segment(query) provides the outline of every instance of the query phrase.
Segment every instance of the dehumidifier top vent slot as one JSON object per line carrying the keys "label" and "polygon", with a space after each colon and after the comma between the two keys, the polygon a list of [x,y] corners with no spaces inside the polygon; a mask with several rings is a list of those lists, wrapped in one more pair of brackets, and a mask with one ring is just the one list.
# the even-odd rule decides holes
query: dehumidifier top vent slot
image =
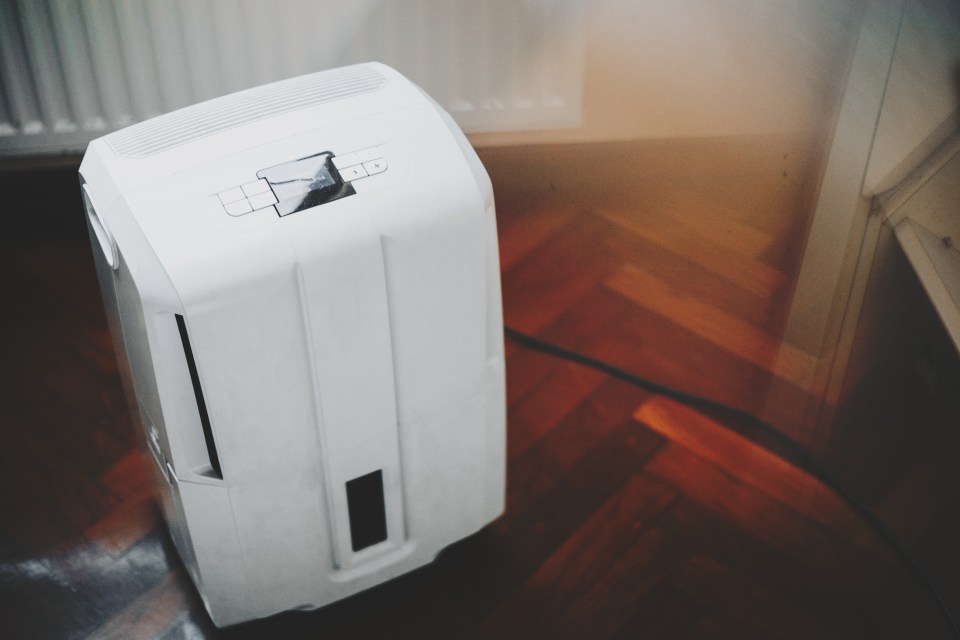
{"label": "dehumidifier top vent slot", "polygon": [[211,100],[157,117],[109,135],[105,139],[114,152],[127,157],[144,158],[192,141],[257,120],[316,104],[329,102],[373,91],[383,86],[385,78],[373,68],[362,66],[353,66],[308,75],[255,88]]}

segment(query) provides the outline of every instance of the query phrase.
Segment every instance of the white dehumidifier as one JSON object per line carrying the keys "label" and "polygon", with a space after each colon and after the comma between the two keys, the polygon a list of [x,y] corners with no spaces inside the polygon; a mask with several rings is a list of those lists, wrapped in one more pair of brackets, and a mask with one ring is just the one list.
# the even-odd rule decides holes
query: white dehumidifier
{"label": "white dehumidifier", "polygon": [[321,607],[428,563],[446,546],[480,529],[504,511],[505,429],[503,333],[494,206],[490,181],[479,159],[452,119],[415,85],[385,65],[363,64],[300,77],[229,95],[161,116],[93,141],[79,169],[97,271],[124,377],[157,467],[160,502],[174,542],[216,625],[228,625],[286,610]]}

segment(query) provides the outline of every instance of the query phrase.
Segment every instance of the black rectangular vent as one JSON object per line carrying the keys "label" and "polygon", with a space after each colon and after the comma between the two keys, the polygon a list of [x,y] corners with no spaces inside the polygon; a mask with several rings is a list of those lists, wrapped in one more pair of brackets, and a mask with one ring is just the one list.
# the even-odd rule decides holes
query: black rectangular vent
{"label": "black rectangular vent", "polygon": [[222,472],[203,393],[194,357],[183,316],[176,314],[176,319],[191,380],[206,445],[210,466],[216,478],[223,479]]}
{"label": "black rectangular vent", "polygon": [[382,473],[380,469],[368,474],[352,479],[346,483],[347,496],[352,548],[354,552],[358,551],[383,541],[387,539],[387,532]]}

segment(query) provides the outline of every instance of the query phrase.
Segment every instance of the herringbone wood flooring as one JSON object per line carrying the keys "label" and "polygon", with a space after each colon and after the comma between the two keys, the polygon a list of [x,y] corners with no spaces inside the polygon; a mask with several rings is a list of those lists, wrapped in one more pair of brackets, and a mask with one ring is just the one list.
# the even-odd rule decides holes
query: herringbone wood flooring
{"label": "herringbone wood flooring", "polygon": [[[727,424],[588,369],[508,344],[508,505],[506,514],[484,531],[451,547],[428,567],[317,612],[292,613],[222,631],[210,624],[160,522],[120,385],[90,258],[73,169],[3,175],[7,229],[0,237],[0,281],[6,302],[0,318],[0,421],[4,440],[0,452],[0,634],[9,638],[261,638],[472,637],[495,638],[941,638],[949,634],[932,600],[897,559],[839,498],[801,469],[763,447],[744,425]],[[610,177],[538,178],[528,150],[487,150],[482,154],[497,188],[505,317],[512,326],[603,359],[636,373],[755,412],[763,405],[796,256],[811,151],[785,168],[769,165],[763,146],[708,142],[573,146],[550,150],[561,166],[616,158]],[[924,416],[930,436],[904,459],[897,451],[871,449],[871,460],[899,460],[897,478],[842,454],[833,461],[858,488],[872,488],[871,505],[888,506],[889,522],[913,544],[956,602],[956,554],[950,551],[958,528],[955,460],[960,434],[940,414]],[[795,353],[797,376],[810,366],[809,355]],[[865,443],[864,434],[851,434],[843,443]],[[779,426],[789,433],[793,427],[787,415]],[[789,169],[802,177],[784,181]]]}

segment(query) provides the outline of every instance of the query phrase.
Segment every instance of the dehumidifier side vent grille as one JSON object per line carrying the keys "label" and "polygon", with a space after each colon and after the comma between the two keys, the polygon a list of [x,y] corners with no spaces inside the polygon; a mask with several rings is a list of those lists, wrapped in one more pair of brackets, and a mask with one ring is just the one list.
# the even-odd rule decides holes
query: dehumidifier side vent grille
{"label": "dehumidifier side vent grille", "polygon": [[386,517],[382,470],[378,470],[346,482],[346,487],[352,550],[356,552],[380,542],[387,540],[388,535]]}
{"label": "dehumidifier side vent grille", "polygon": [[109,135],[105,139],[114,152],[120,155],[136,158],[147,157],[189,142],[257,120],[309,106],[333,101],[374,91],[384,84],[385,78],[375,70],[361,65],[316,73],[247,90],[205,102],[160,116]]}

